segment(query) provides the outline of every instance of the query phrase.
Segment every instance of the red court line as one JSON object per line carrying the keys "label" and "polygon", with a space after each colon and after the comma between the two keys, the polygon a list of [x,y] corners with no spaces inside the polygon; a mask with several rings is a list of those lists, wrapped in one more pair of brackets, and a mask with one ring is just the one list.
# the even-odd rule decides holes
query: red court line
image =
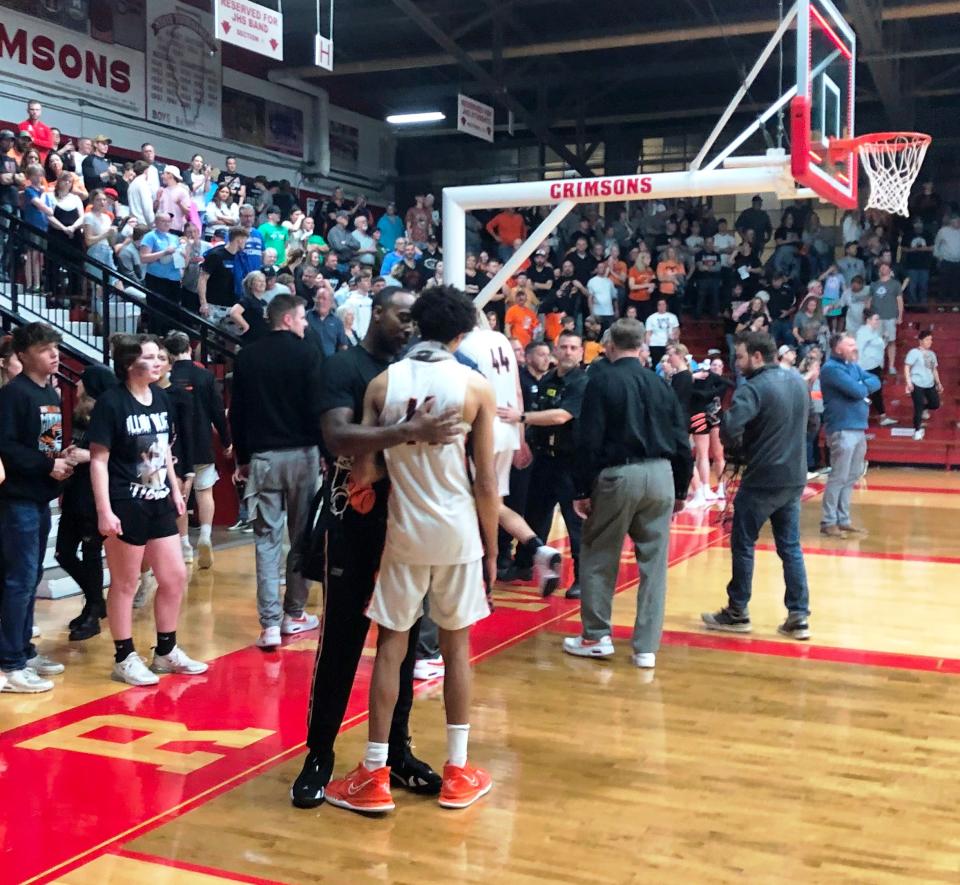
{"label": "red court line", "polygon": [[227,880],[256,885],[287,885],[279,880],[265,879],[189,862],[124,848],[117,848],[106,853],[151,864],[185,871],[207,875]]}
{"label": "red court line", "polygon": [[[960,565],[960,557],[954,556],[924,555],[882,551],[864,551],[841,547],[814,547],[803,545],[804,554],[838,557],[873,559],[892,561]],[[767,542],[755,544],[755,550],[767,552],[776,552],[775,544]]]}
{"label": "red court line", "polygon": [[960,488],[935,487],[921,486],[906,486],[875,484],[868,481],[865,488],[866,491],[875,491],[899,493],[956,495],[960,494]]}

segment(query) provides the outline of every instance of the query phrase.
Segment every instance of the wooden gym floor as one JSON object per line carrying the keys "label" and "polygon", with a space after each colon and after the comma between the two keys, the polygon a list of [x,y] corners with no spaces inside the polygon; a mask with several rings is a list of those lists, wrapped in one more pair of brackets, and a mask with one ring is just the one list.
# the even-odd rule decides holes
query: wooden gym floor
{"label": "wooden gym floor", "polygon": [[[813,613],[811,643],[783,641],[774,631],[782,615],[782,577],[767,534],[758,557],[751,637],[716,636],[699,630],[699,612],[721,605],[730,566],[722,532],[706,514],[685,513],[673,530],[666,632],[655,675],[631,667],[628,640],[634,605],[631,555],[626,554],[615,608],[617,656],[605,662],[569,658],[560,651],[561,636],[578,628],[576,603],[539,599],[530,587],[499,587],[497,612],[475,630],[476,675],[471,757],[494,773],[494,791],[463,812],[442,811],[432,800],[398,793],[396,813],[371,820],[328,806],[305,812],[291,808],[287,792],[301,760],[305,709],[316,638],[312,633],[269,655],[251,646],[257,632],[250,545],[219,552],[214,571],[194,575],[179,637],[190,653],[212,661],[209,673],[196,679],[165,677],[157,689],[131,689],[108,680],[112,646],[106,633],[82,645],[67,643],[64,624],[79,609],[79,600],[37,604],[43,649],[69,665],[52,694],[0,697],[0,882],[131,883],[313,882],[700,883],[704,882],[960,882],[960,661],[957,592],[960,582],[960,474],[874,468],[855,499],[855,517],[871,531],[863,541],[833,542],[818,535],[819,488],[810,487],[803,520]],[[440,684],[421,684],[412,722],[418,753],[439,767],[445,755]],[[338,750],[338,773],[356,764],[364,748],[368,656],[359,675]],[[147,610],[137,615],[139,649],[149,649],[153,619]]]}

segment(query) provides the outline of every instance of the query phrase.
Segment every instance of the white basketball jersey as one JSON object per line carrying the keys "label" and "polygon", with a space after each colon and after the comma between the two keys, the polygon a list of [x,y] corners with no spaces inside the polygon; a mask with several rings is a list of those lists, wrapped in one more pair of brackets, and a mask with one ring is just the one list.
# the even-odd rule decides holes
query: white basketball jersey
{"label": "white basketball jersey", "polygon": [[[467,470],[465,440],[463,436],[455,443],[441,446],[418,443],[395,446],[384,452],[391,483],[385,551],[393,561],[416,565],[450,565],[472,562],[482,558],[483,552],[476,506]],[[432,398],[434,414],[453,408],[462,413],[466,389],[472,370],[460,364],[449,353],[435,353],[438,358],[429,360],[408,357],[388,367],[386,397],[380,420],[381,425],[390,426],[409,420],[418,407]]]}
{"label": "white basketball jersey", "polygon": [[[517,400],[518,368],[513,348],[506,336],[497,331],[477,328],[465,336],[458,350],[477,364],[481,372],[494,388],[497,406],[522,409]],[[495,418],[494,431],[494,452],[514,451],[520,448],[520,427]]]}

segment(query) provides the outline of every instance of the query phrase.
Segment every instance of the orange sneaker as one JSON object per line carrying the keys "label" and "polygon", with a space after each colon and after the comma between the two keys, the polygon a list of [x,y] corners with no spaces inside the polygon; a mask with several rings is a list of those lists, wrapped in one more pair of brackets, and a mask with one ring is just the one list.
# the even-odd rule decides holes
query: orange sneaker
{"label": "orange sneaker", "polygon": [[463,808],[467,807],[488,793],[492,787],[492,780],[490,774],[485,770],[471,766],[468,762],[462,769],[448,763],[444,764],[442,785],[439,800],[441,806],[447,808]]}
{"label": "orange sneaker", "polygon": [[390,769],[388,765],[373,771],[367,770],[362,763],[344,777],[329,781],[323,794],[327,802],[335,806],[360,812],[373,813],[381,813],[391,811],[395,808],[390,789]]}

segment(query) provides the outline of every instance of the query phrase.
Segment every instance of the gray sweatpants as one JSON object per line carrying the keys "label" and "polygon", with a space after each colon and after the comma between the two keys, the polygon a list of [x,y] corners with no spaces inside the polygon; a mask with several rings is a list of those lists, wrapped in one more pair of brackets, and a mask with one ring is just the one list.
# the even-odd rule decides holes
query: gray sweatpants
{"label": "gray sweatpants", "polygon": [[[262,627],[280,626],[283,614],[298,616],[304,611],[310,585],[299,572],[299,543],[319,481],[319,454],[316,447],[259,452],[252,455],[245,497],[255,534],[255,543],[258,615]],[[286,562],[286,590],[282,606],[280,600],[280,570],[283,546],[284,504],[286,513],[291,549]]]}
{"label": "gray sweatpants", "polygon": [[831,471],[823,494],[821,527],[837,526],[846,526],[851,524],[850,507],[854,487],[864,472],[864,463],[867,447],[865,432],[861,430],[843,430],[828,434],[827,441],[829,446]]}
{"label": "gray sweatpants", "polygon": [[675,495],[671,465],[667,460],[657,459],[629,465],[607,468],[601,472],[593,490],[591,515],[583,525],[580,575],[583,636],[594,641],[611,634],[612,603],[625,535],[634,541],[639,573],[636,616],[632,642],[635,653],[655,653],[659,648],[663,625],[670,524]]}

